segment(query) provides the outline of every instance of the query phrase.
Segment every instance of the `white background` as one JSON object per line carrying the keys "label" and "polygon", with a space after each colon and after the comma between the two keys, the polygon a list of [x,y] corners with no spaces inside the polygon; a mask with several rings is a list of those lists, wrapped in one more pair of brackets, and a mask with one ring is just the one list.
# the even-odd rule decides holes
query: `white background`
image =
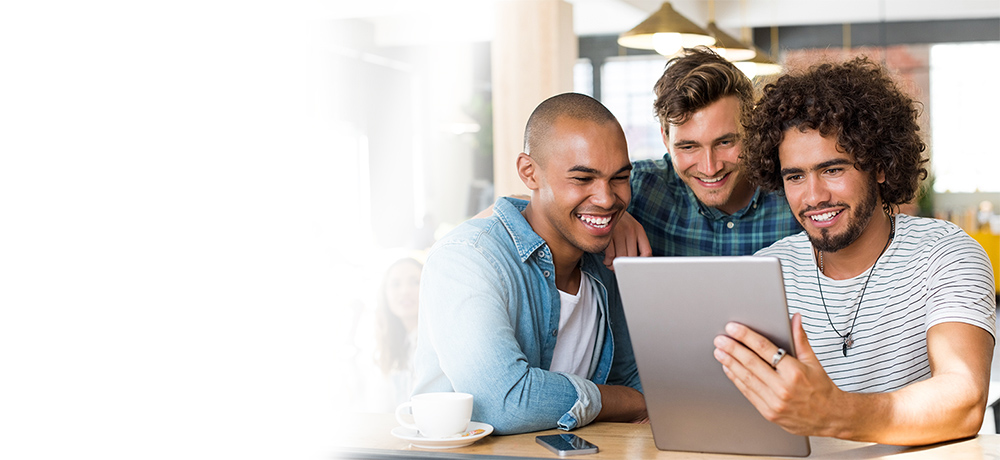
{"label": "white background", "polygon": [[329,365],[337,295],[336,248],[354,216],[338,211],[338,203],[355,199],[355,189],[339,178],[332,121],[324,117],[320,99],[329,70],[320,67],[316,50],[327,3],[204,0],[161,2],[107,1],[4,2],[0,15],[0,459],[104,458],[328,458],[336,369]]}

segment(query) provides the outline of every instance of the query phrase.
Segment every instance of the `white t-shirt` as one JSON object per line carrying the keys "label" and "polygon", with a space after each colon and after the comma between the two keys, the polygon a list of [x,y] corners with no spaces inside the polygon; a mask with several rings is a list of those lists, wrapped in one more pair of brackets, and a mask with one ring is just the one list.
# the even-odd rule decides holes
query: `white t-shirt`
{"label": "white t-shirt", "polygon": [[581,280],[579,289],[576,295],[569,294],[560,290],[560,313],[557,339],[549,371],[571,373],[587,379],[590,372],[598,331],[598,309],[597,298],[588,277],[581,272]]}
{"label": "white t-shirt", "polygon": [[[819,273],[822,298],[817,285],[817,267],[811,244],[804,232],[787,237],[755,254],[777,256],[781,261],[790,315],[800,312],[810,344],[827,373],[842,390],[854,392],[888,392],[931,376],[927,352],[927,330],[934,325],[947,322],[967,323],[981,328],[996,336],[996,313],[994,280],[989,259],[981,246],[956,225],[941,220],[897,215],[895,237],[877,263],[865,290],[859,314],[858,306],[859,296],[869,274],[868,269],[852,279],[834,280]],[[854,343],[844,357],[842,336],[849,332],[856,312],[858,316],[852,332]],[[827,311],[840,336],[831,326]]]}

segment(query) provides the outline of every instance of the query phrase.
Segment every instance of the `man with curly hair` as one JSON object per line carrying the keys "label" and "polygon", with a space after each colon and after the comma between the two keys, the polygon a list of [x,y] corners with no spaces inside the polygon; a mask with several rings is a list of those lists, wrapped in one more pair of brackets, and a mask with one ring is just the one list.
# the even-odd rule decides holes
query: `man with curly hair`
{"label": "man with curly hair", "polygon": [[899,214],[898,207],[912,199],[926,174],[923,143],[918,133],[916,103],[901,91],[884,69],[864,57],[844,63],[818,65],[803,73],[787,75],[767,87],[755,110],[745,120],[744,165],[751,180],[769,190],[782,190],[804,230],[756,253],[781,259],[796,354],[794,358],[747,327],[731,322],[715,341],[715,355],[729,378],[766,418],[795,434],[904,445],[927,444],[976,435],[983,421],[996,328],[994,277],[985,250],[958,227],[948,222]]}

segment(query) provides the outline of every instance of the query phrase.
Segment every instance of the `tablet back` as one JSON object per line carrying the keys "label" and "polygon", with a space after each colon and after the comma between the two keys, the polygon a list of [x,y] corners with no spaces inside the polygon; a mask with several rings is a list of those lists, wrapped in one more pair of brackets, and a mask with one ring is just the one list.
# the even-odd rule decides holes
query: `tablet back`
{"label": "tablet back", "polygon": [[725,323],[733,321],[748,325],[794,356],[779,259],[771,257],[740,256],[736,257],[693,257],[615,258],[614,265],[656,445],[661,450],[780,456],[807,456],[810,452],[808,438],[791,434],[765,419],[726,376],[714,355],[713,337],[724,333]]}

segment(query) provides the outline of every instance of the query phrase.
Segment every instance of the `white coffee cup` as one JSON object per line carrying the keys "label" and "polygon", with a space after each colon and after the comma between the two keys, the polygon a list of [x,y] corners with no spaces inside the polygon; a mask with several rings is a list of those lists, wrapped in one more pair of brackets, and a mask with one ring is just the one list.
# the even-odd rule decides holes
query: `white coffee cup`
{"label": "white coffee cup", "polygon": [[473,405],[473,396],[467,393],[445,392],[415,394],[410,401],[400,404],[397,408],[395,414],[398,422],[404,427],[419,431],[422,436],[429,438],[442,438],[460,434],[466,431],[471,420]]}

